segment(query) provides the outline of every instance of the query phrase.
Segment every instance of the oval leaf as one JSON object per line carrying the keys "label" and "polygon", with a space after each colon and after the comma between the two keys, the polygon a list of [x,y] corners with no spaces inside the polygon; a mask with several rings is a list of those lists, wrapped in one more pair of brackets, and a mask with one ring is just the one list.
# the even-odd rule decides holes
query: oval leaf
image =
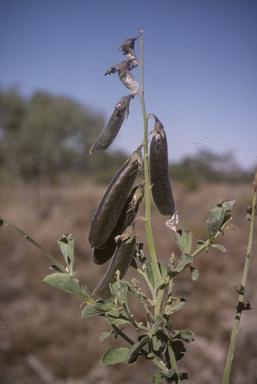
{"label": "oval leaf", "polygon": [[208,231],[209,239],[213,239],[221,227],[223,223],[225,215],[225,209],[222,207],[217,207],[217,206],[210,211],[209,211],[207,220],[206,225]]}
{"label": "oval leaf", "polygon": [[128,356],[129,352],[129,349],[125,348],[120,348],[110,347],[104,355],[102,359],[103,365],[105,366],[109,366],[119,364],[121,363],[128,364],[127,361]]}
{"label": "oval leaf", "polygon": [[150,340],[149,336],[145,336],[139,336],[133,346],[130,348],[128,356],[128,363],[132,363],[136,362],[138,356],[140,352],[148,341]]}
{"label": "oval leaf", "polygon": [[68,274],[62,273],[57,273],[59,272],[46,276],[43,282],[69,293],[70,293],[88,300],[93,301],[81,285],[80,281]]}
{"label": "oval leaf", "polygon": [[85,307],[84,308],[82,312],[82,319],[90,317],[97,315],[100,315],[113,310],[113,306],[108,305],[100,303],[95,303],[93,304],[89,304]]}
{"label": "oval leaf", "polygon": [[199,273],[197,269],[191,266],[188,268],[190,268],[192,280],[195,281],[198,279],[199,275]]}
{"label": "oval leaf", "polygon": [[175,239],[182,253],[190,253],[192,244],[192,239],[193,235],[192,232],[189,231],[185,229],[181,229],[176,232],[178,233],[174,233]]}
{"label": "oval leaf", "polygon": [[219,244],[211,244],[211,247],[216,249],[220,251],[225,254],[226,254],[226,249],[223,245]]}
{"label": "oval leaf", "polygon": [[175,330],[174,332],[173,339],[180,339],[185,341],[189,343],[195,340],[195,337],[193,333],[190,329],[183,329],[181,330]]}

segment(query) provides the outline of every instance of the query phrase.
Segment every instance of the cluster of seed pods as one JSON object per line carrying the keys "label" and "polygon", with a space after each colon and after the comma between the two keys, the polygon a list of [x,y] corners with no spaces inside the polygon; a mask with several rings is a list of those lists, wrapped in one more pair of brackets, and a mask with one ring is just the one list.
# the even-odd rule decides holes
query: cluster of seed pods
{"label": "cluster of seed pods", "polygon": [[[144,196],[144,182],[132,188],[139,172],[143,167],[143,162],[141,152],[143,144],[129,158],[116,174],[110,183],[95,213],[90,225],[88,239],[89,243],[93,249],[93,261],[99,265],[104,264],[112,257],[109,267],[103,279],[93,293],[105,301],[111,297],[110,285],[116,281],[118,269],[121,280],[125,275],[135,256],[137,240],[134,225],[139,206]],[[125,40],[120,48],[128,60],[113,66],[106,71],[105,75],[118,72],[119,78],[122,82],[132,93],[127,96],[123,96],[116,105],[110,118],[99,137],[90,149],[90,154],[94,151],[103,152],[109,147],[117,135],[125,119],[129,114],[129,106],[131,101],[135,96],[139,88],[138,84],[131,73],[132,69],[138,65],[134,49],[134,43],[139,37]],[[155,124],[150,149],[150,175],[152,187],[152,194],[156,207],[162,215],[172,216],[175,211],[175,206],[172,193],[169,174],[167,141],[163,126],[155,115],[151,114],[155,119]]]}

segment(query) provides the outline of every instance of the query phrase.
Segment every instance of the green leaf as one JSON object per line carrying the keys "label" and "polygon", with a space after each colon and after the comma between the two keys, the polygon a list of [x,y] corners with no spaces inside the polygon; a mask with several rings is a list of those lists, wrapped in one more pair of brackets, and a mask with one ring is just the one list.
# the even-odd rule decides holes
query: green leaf
{"label": "green leaf", "polygon": [[132,347],[130,348],[128,356],[128,364],[136,362],[138,356],[140,352],[148,341],[150,340],[149,336],[143,335],[141,336],[139,336]]}
{"label": "green leaf", "polygon": [[147,262],[146,265],[146,273],[148,280],[149,284],[150,283],[154,290],[156,289],[154,275],[153,268],[151,263]]}
{"label": "green leaf", "polygon": [[73,271],[74,261],[74,239],[72,238],[72,234],[63,234],[63,237],[57,241],[59,247],[61,252],[64,257],[66,263],[70,271]]}
{"label": "green leaf", "polygon": [[163,348],[163,344],[161,340],[156,336],[153,336],[152,339],[151,343],[153,352],[156,354],[160,353],[161,351],[162,353]]}
{"label": "green leaf", "polygon": [[189,343],[195,340],[195,337],[193,333],[190,329],[185,329],[181,330],[176,330],[174,331],[173,340],[178,339],[184,340],[185,341]]}
{"label": "green leaf", "polygon": [[181,257],[179,262],[176,268],[175,269],[173,265],[169,265],[167,270],[170,277],[172,278],[176,276],[176,275],[180,273],[188,267],[192,263],[193,259],[189,254],[183,254]]}
{"label": "green leaf", "polygon": [[186,304],[186,300],[184,299],[174,299],[170,302],[172,303],[166,302],[164,304],[165,307],[164,312],[166,315],[170,315],[178,311]]}
{"label": "green leaf", "polygon": [[192,244],[192,240],[193,234],[189,231],[185,229],[181,229],[176,232],[174,232],[175,239],[179,247],[183,254],[186,253],[190,254]]}
{"label": "green leaf", "polygon": [[209,240],[213,239],[221,227],[223,223],[225,216],[225,209],[222,207],[217,207],[217,206],[211,210],[208,214],[208,218],[206,224],[206,225],[208,232]]}
{"label": "green leaf", "polygon": [[199,273],[197,269],[191,266],[188,268],[190,268],[192,280],[195,281],[198,279],[199,275]]}
{"label": "green leaf", "polygon": [[161,317],[157,315],[154,323],[152,327],[152,332],[153,334],[158,330],[160,326],[163,322],[163,321],[162,317]]}
{"label": "green leaf", "polygon": [[164,280],[167,276],[167,271],[165,267],[165,266],[160,263],[158,263],[159,268],[161,275],[162,279]]}
{"label": "green leaf", "polygon": [[129,349],[125,348],[120,348],[110,347],[104,355],[102,359],[103,365],[107,367],[108,366],[114,365],[118,364],[123,363],[128,365],[127,359],[128,360]]}
{"label": "green leaf", "polygon": [[159,375],[154,375],[152,378],[152,380],[153,384],[160,384],[162,381],[162,377]]}
{"label": "green leaf", "polygon": [[47,276],[44,278],[43,282],[69,293],[70,293],[88,300],[92,301],[91,297],[89,295],[84,289],[81,285],[80,281],[68,274],[62,273],[57,272]]}
{"label": "green leaf", "polygon": [[236,201],[237,200],[228,201],[230,200],[223,200],[219,203],[214,205],[214,207],[220,207],[224,208],[226,214],[226,218],[229,218],[231,216],[234,205],[235,207]]}
{"label": "green leaf", "polygon": [[108,322],[111,324],[115,323],[117,325],[122,324],[126,324],[130,323],[130,321],[127,316],[125,312],[123,311],[113,310],[109,312],[106,312],[106,319],[108,319]]}
{"label": "green leaf", "polygon": [[128,286],[126,283],[122,282],[116,282],[110,286],[110,289],[113,296],[115,296],[115,297],[120,305],[123,305],[124,302],[128,307],[128,300],[127,296]]}
{"label": "green leaf", "polygon": [[113,332],[111,331],[109,332],[102,332],[99,337],[99,341],[101,342],[111,335]]}
{"label": "green leaf", "polygon": [[90,317],[97,315],[100,315],[111,311],[115,308],[113,306],[101,303],[95,303],[93,304],[88,304],[82,311],[82,319]]}
{"label": "green leaf", "polygon": [[223,245],[219,244],[211,244],[211,247],[216,249],[220,251],[225,254],[226,254],[226,249]]}
{"label": "green leaf", "polygon": [[176,371],[175,369],[171,369],[167,372],[162,372],[163,376],[168,378],[171,379],[175,374],[176,376]]}

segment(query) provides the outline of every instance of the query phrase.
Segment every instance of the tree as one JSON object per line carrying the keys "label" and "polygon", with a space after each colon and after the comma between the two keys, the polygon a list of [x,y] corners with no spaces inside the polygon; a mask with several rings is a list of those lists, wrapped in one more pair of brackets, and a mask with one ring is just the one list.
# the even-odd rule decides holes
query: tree
{"label": "tree", "polygon": [[92,111],[85,107],[67,98],[54,96],[47,93],[38,92],[25,102],[20,95],[9,92],[1,92],[0,99],[0,123],[3,134],[0,142],[1,158],[1,163],[12,177],[29,181],[43,177],[53,180],[61,173],[71,170],[90,172],[91,166],[91,159],[89,153],[90,144],[104,125],[103,115]]}

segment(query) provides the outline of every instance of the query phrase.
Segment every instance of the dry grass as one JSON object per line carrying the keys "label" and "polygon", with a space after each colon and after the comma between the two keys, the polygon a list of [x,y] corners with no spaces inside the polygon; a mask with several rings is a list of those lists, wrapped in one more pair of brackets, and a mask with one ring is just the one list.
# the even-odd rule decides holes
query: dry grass
{"label": "dry grass", "polygon": [[[119,382],[126,384],[144,384],[152,382],[149,375],[158,373],[150,363],[142,361],[135,369],[121,365],[111,368],[102,368],[100,361],[103,354],[109,345],[121,346],[121,341],[109,338],[100,345],[98,338],[100,333],[109,329],[101,318],[81,320],[80,299],[43,284],[42,279],[48,274],[49,262],[35,247],[10,228],[1,226],[0,230],[1,260],[0,278],[1,320],[0,356],[1,366],[0,380],[2,384],[18,383],[84,383],[113,384]],[[189,328],[196,334],[196,341],[188,346],[188,354],[179,364],[181,370],[189,372],[191,384],[215,384],[221,382],[229,340],[237,303],[237,294],[234,287],[240,285],[248,237],[249,223],[245,218],[245,207],[251,203],[252,189],[250,185],[224,186],[207,185],[193,193],[186,192],[179,186],[173,186],[177,208],[180,216],[180,226],[191,230],[194,235],[194,248],[198,239],[206,240],[205,224],[207,213],[213,205],[223,199],[237,199],[232,222],[238,227],[239,232],[227,231],[224,238],[218,240],[227,247],[227,254],[223,255],[215,250],[199,255],[193,264],[201,272],[197,282],[192,282],[188,271],[178,278],[174,288],[174,294],[185,298],[187,302],[183,309],[172,317],[174,329]],[[93,264],[87,238],[89,224],[96,207],[104,192],[104,187],[95,186],[90,181],[73,185],[64,184],[55,187],[31,186],[17,190],[6,187],[0,189],[0,213],[40,243],[62,262],[56,241],[65,233],[72,233],[75,239],[75,266],[79,271],[77,276],[91,292],[105,274],[106,266],[97,266]],[[256,244],[255,243],[245,298],[250,301],[253,309],[243,313],[238,343],[233,368],[231,383],[236,384],[244,382],[251,384],[257,383],[256,359],[257,347],[256,310],[257,292],[255,288],[257,276]],[[167,264],[172,251],[179,255],[172,233],[164,226],[165,220],[153,207],[152,221],[159,261]],[[137,230],[139,237],[145,240],[143,223],[138,223]],[[143,314],[139,308],[135,308],[136,317],[143,320]],[[135,272],[131,269],[127,276],[128,281]]]}

